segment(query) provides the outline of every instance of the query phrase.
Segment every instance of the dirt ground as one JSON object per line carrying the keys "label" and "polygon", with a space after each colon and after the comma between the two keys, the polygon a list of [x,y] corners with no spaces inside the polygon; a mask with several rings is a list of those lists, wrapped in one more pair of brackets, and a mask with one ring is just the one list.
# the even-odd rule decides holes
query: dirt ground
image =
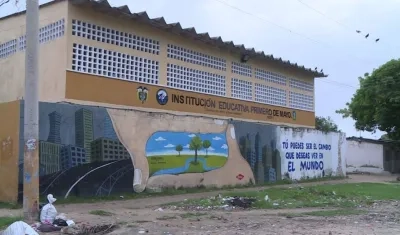
{"label": "dirt ground", "polygon": [[[399,214],[400,202],[394,201],[379,202],[367,208],[360,208],[369,212],[361,215],[326,217],[302,216],[298,217],[293,214],[315,211],[328,210],[323,208],[303,209],[262,210],[216,211],[197,212],[182,211],[165,208],[161,211],[157,210],[161,204],[191,199],[202,198],[216,195],[220,192],[209,192],[195,194],[147,198],[132,200],[126,200],[88,204],[55,205],[60,213],[65,213],[76,222],[93,224],[116,223],[122,227],[110,234],[145,234],[166,235],[191,234],[242,235],[295,234],[314,235],[331,234],[354,235],[358,234],[363,235],[373,234],[380,235],[400,234]],[[351,175],[349,179],[314,183],[307,183],[312,185],[319,184],[334,184],[348,182],[385,182],[395,180],[397,176]],[[0,209],[0,216],[16,216],[21,215],[22,211]],[[113,216],[101,216],[88,214],[94,210],[101,210],[112,212]],[[256,189],[241,189],[237,191],[252,190]]]}

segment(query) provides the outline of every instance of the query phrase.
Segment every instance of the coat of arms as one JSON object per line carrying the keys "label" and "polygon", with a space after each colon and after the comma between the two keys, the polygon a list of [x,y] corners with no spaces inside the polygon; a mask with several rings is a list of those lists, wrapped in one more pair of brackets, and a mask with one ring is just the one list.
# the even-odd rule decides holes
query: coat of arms
{"label": "coat of arms", "polygon": [[139,86],[137,89],[137,94],[138,98],[142,103],[142,104],[147,100],[148,96],[148,89],[145,87]]}

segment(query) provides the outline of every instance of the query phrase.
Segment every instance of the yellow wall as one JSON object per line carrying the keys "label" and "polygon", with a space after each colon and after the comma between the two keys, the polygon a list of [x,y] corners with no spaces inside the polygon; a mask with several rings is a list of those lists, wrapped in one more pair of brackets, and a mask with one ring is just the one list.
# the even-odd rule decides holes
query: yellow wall
{"label": "yellow wall", "polygon": [[[168,63],[218,74],[226,76],[226,96],[231,98],[231,78],[235,78],[279,88],[289,91],[290,90],[300,93],[314,96],[313,92],[309,92],[289,87],[289,80],[286,86],[282,86],[274,83],[271,83],[255,78],[255,67],[283,75],[289,78],[294,78],[312,84],[314,83],[314,78],[305,75],[297,70],[288,68],[282,64],[275,62],[268,63],[264,60],[255,59],[250,59],[247,64],[252,65],[253,74],[252,78],[231,73],[231,61],[240,62],[240,55],[224,50],[208,46],[203,43],[174,34],[163,31],[132,20],[108,16],[105,14],[96,12],[88,8],[70,4],[68,14],[69,18],[68,49],[68,55],[67,68],[72,69],[72,47],[73,43],[82,44],[133,55],[153,60],[159,61],[159,77],[160,85],[166,85],[167,73],[166,67]],[[99,42],[81,37],[71,35],[72,28],[71,23],[73,19],[80,20],[89,23],[93,23],[100,26],[124,32],[146,37],[160,41],[160,54],[156,55],[106,43]],[[223,71],[178,60],[167,57],[167,44],[172,44],[213,56],[226,59],[227,69]],[[289,96],[287,91],[287,105],[289,104]],[[253,87],[253,101],[255,96],[254,93],[254,84]]]}
{"label": "yellow wall", "polygon": [[[168,102],[164,105],[160,105],[157,101],[156,97],[157,91],[163,87],[151,85],[144,85],[139,83],[119,80],[69,71],[67,73],[66,98],[77,100],[83,100],[101,103],[105,103],[142,108],[146,110],[157,110],[174,111],[188,113],[194,113],[198,115],[216,116],[228,119],[232,118],[236,119],[253,120],[262,122],[281,123],[293,124],[299,126],[314,126],[315,122],[314,117],[314,113],[301,110],[296,110],[296,117],[293,116],[293,109],[256,103],[248,101],[243,101],[216,96],[208,95],[168,88],[163,89],[168,93]],[[138,98],[137,87],[144,87],[148,89],[147,97],[143,102]],[[214,103],[214,106],[195,105],[194,99],[208,100],[210,102]],[[227,104],[233,104],[234,108],[227,108]],[[173,99],[178,96],[184,96],[178,98],[183,100]]]}
{"label": "yellow wall", "polygon": [[7,202],[16,202],[18,195],[18,167],[19,145],[19,136],[20,114],[20,101],[14,101],[12,102],[4,103],[0,103],[0,173],[0,201]]}
{"label": "yellow wall", "polygon": [[[40,45],[39,67],[40,91],[39,99],[43,101],[62,101],[65,88],[65,70],[67,61],[66,46],[67,41],[65,36]],[[17,53],[5,58],[0,58],[0,102],[7,102],[23,98],[24,92],[25,66],[25,51],[21,51],[17,50]],[[25,34],[25,14],[21,14],[0,20],[0,44],[13,39],[17,39],[21,36]],[[66,1],[40,8],[40,20],[39,18],[40,27],[53,23],[64,18],[67,23],[67,19],[68,3]]]}
{"label": "yellow wall", "polygon": [[[231,78],[236,78],[283,89],[287,90],[287,107],[289,103],[289,90],[313,96],[313,92],[306,92],[302,90],[297,90],[289,87],[289,82],[284,86],[266,82],[255,78],[255,68],[259,68],[284,75],[289,78],[294,78],[311,83],[315,82],[314,78],[307,76],[298,70],[288,68],[279,63],[256,59],[250,59],[248,64],[252,66],[253,74],[252,78],[231,73],[231,61],[239,62],[241,56],[224,49],[219,49],[191,39],[171,33],[166,32],[132,20],[108,16],[82,6],[76,6],[67,1],[63,1],[40,8],[40,25],[43,26],[61,19],[65,17],[65,26],[66,30],[64,36],[44,44],[40,45],[39,71],[40,81],[40,100],[49,102],[72,101],[65,97],[66,87],[66,69],[72,69],[72,47],[73,43],[83,44],[133,55],[154,60],[159,62],[159,85],[165,86],[167,77],[167,63],[169,63],[226,76],[226,96],[231,98]],[[160,41],[160,54],[156,55],[96,41],[87,39],[82,37],[72,36],[72,19],[80,20],[101,26],[154,39]],[[6,58],[0,59],[0,102],[6,102],[23,98],[25,71],[24,66],[25,54],[22,50]],[[204,54],[226,59],[226,71],[223,71],[178,60],[167,58],[167,44],[172,44],[204,53]],[[21,14],[0,20],[0,43],[17,38],[25,33],[25,15]],[[72,100],[77,103],[87,103],[88,100]],[[106,107],[114,104],[100,103]],[[253,101],[255,96],[253,84]]]}

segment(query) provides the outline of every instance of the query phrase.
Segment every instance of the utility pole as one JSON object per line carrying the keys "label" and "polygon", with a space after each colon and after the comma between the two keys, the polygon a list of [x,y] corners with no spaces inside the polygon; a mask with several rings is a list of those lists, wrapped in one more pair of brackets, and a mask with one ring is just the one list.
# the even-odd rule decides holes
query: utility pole
{"label": "utility pole", "polygon": [[24,220],[28,222],[38,221],[39,205],[39,145],[38,111],[39,107],[38,92],[39,88],[38,84],[39,56],[39,4],[38,0],[26,0],[26,40],[25,63],[24,115],[24,163],[23,186],[23,204]]}

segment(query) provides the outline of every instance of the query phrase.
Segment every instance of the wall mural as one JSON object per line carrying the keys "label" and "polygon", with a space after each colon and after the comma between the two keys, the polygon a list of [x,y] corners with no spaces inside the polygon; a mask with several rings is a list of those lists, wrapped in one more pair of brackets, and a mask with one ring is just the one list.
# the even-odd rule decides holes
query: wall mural
{"label": "wall mural", "polygon": [[[42,102],[39,109],[40,133],[39,151],[40,171],[40,193],[43,195],[51,193],[59,197],[72,196],[103,196],[123,193],[142,192],[146,189],[173,187],[223,186],[241,184],[275,182],[286,176],[293,178],[324,176],[328,171],[335,173],[343,161],[340,157],[339,137],[334,134],[324,134],[313,130],[304,131],[300,134],[289,132],[277,126],[239,121],[230,121],[199,117],[122,110],[80,105]],[[20,141],[20,183],[19,187],[22,191],[22,165],[23,145]],[[312,142],[318,149],[302,150],[300,146],[309,147]],[[303,163],[309,155],[313,163]],[[19,136],[23,136],[23,125],[21,125]],[[302,153],[309,151],[318,153]]]}
{"label": "wall mural", "polygon": [[275,182],[281,179],[281,163],[280,154],[276,147],[276,140],[278,127],[273,125],[261,124],[238,121],[232,121],[235,127],[237,139],[241,154],[246,160],[250,166],[254,174],[255,179],[257,183]]}
{"label": "wall mural", "polygon": [[196,134],[185,132],[155,132],[148,140],[146,146],[146,155],[149,166],[150,176],[173,174],[172,175],[187,173],[202,173],[214,170],[220,168],[225,165],[228,155],[228,146],[226,142],[226,138],[224,133],[218,134],[204,134],[200,133]]}
{"label": "wall mural", "polygon": [[[50,193],[59,196],[63,196],[70,190],[69,196],[102,196],[124,191],[128,190],[132,191],[132,181],[134,168],[129,153],[119,140],[115,131],[110,117],[105,108],[64,104],[40,103],[39,110],[39,159],[40,193],[44,195]],[[23,146],[21,142],[20,147],[20,175],[19,180],[21,185],[23,179],[22,176],[23,166],[22,162],[23,154]],[[83,178],[73,187],[72,187],[79,179],[90,171],[93,171]]]}

